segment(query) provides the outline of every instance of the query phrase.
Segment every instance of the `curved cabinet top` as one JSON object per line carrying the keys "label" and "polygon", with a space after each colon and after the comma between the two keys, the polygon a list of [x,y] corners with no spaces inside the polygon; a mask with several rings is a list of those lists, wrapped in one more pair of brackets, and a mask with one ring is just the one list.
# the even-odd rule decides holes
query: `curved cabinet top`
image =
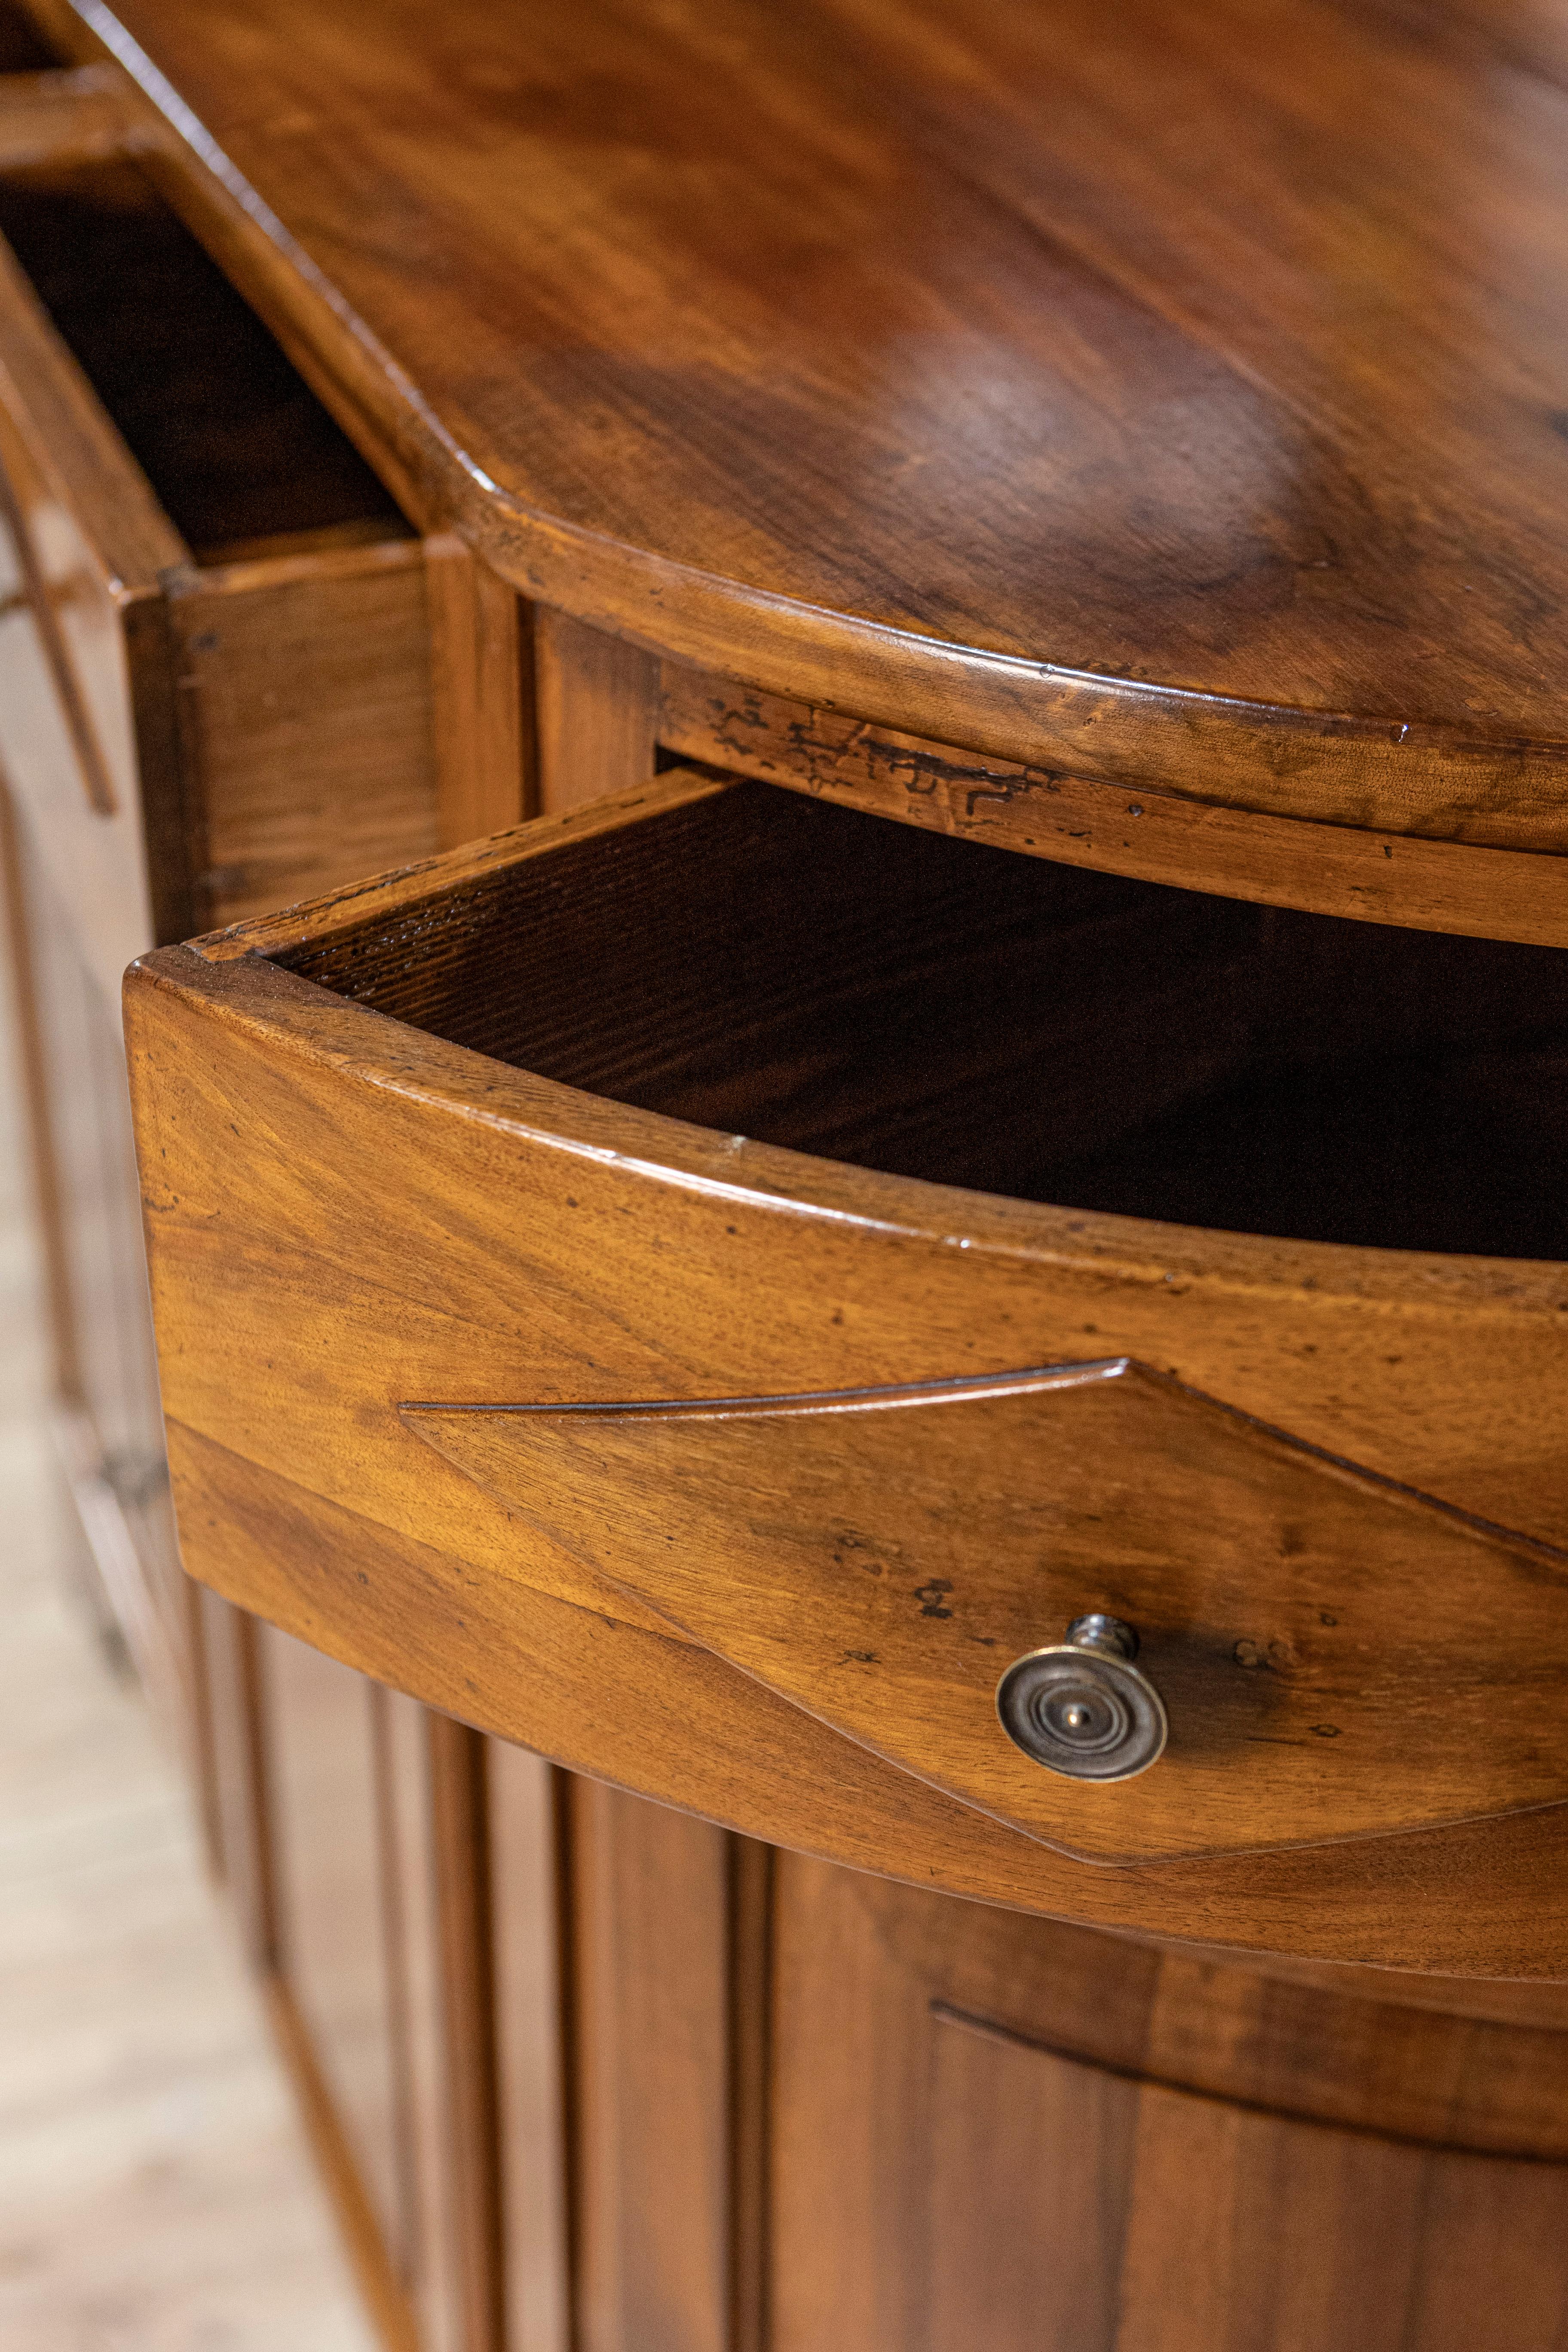
{"label": "curved cabinet top", "polygon": [[1562,270],[1568,38],[1543,12],[1231,5],[1103,10],[1075,0],[726,0],[682,10],[644,0],[374,5],[356,0],[35,0],[71,47],[112,47],[169,124],[242,282],[258,283],[425,496],[525,590],[678,656],[919,732],[1080,773],[1164,782],[1244,807],[1514,845],[1557,847],[1568,828],[1568,278]]}

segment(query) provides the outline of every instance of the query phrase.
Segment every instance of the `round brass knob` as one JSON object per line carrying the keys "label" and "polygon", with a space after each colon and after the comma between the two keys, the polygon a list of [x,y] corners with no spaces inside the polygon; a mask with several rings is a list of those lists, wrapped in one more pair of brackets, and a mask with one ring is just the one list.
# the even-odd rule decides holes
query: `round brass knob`
{"label": "round brass knob", "polygon": [[1134,1778],[1157,1761],[1167,1744],[1167,1715],[1158,1691],[1133,1663],[1140,1645],[1135,1631],[1118,1618],[1097,1612],[1079,1617],[1068,1627],[1065,1643],[1024,1654],[1005,1670],[996,1688],[996,1709],[1004,1729],[1026,1756],[1053,1771],[1080,1780],[1110,1782]]}

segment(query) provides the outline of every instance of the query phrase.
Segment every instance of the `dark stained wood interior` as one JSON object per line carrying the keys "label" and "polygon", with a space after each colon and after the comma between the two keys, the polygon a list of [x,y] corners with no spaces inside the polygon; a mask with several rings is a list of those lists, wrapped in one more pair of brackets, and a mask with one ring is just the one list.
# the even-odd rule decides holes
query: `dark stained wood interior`
{"label": "dark stained wood interior", "polygon": [[458,893],[279,958],[292,970],[415,1025],[542,1075],[677,1118],[899,1173],[1070,1205],[1299,1238],[1530,1256],[1561,1255],[1568,1040],[1568,959],[1557,950],[1438,936],[1225,901],[944,840],[755,784],[483,877]]}
{"label": "dark stained wood interior", "polygon": [[47,70],[61,63],[21,7],[11,4],[11,0],[0,5],[0,74],[31,73]]}
{"label": "dark stained wood interior", "polygon": [[171,518],[200,560],[219,561],[251,543],[373,523],[377,539],[408,530],[380,481],[302,381],[260,320],[134,164],[100,162],[0,175],[0,228]]}

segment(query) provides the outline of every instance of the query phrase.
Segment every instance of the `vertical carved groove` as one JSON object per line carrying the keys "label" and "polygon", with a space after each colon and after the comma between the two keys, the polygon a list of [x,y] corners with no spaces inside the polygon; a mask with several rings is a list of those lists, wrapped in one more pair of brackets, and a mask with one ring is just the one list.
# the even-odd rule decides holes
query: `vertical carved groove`
{"label": "vertical carved groove", "polygon": [[735,1835],[729,1843],[730,1898],[729,2009],[731,2172],[731,2352],[767,2352],[772,2042],[773,1848],[757,1841]]}
{"label": "vertical carved groove", "polygon": [[503,2235],[500,2188],[500,2155],[485,1743],[479,1735],[451,1718],[431,1712],[427,1723],[446,2047],[452,2203],[462,2312],[462,2352],[504,2352]]}
{"label": "vertical carved groove", "polygon": [[[577,1895],[574,1861],[574,1775],[552,1766],[550,1791],[554,1873],[557,1954],[557,2025],[560,2053],[561,2147],[567,2287],[567,2341],[570,2352],[584,2352],[585,2333],[582,2315],[583,2210],[581,2102],[583,2071],[580,2044],[581,2021],[578,1979],[581,1955],[576,1929]],[[508,2352],[528,2352],[528,2347],[512,2346]]]}

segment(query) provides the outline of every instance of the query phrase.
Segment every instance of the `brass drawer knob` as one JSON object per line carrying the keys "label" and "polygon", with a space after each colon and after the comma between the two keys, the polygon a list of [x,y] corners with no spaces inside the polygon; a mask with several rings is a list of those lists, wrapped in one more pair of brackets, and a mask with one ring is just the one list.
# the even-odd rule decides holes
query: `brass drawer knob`
{"label": "brass drawer knob", "polygon": [[1004,1729],[1025,1754],[1053,1771],[1080,1780],[1110,1782],[1134,1778],[1157,1761],[1166,1744],[1168,1726],[1164,1706],[1156,1688],[1133,1663],[1140,1646],[1136,1631],[1119,1619],[1097,1612],[1073,1620],[1063,1643],[1026,1654],[1008,1667],[997,1685],[996,1709]]}

